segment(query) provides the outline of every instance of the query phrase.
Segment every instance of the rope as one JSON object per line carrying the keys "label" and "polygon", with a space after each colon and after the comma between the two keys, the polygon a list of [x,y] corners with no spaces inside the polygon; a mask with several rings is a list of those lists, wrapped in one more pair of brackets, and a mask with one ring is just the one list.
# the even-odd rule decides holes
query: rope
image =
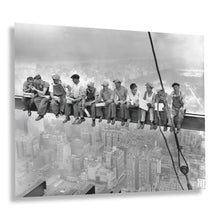
{"label": "rope", "polygon": [[[166,111],[168,114],[169,118],[171,122],[171,127],[172,125],[175,141],[177,146],[178,154],[178,162],[179,168],[182,173],[185,177],[187,182],[187,186],[190,191],[192,188],[188,178],[189,167],[187,162],[181,150],[176,132],[174,123],[171,116],[167,102],[166,100],[165,103]],[[179,183],[182,189],[184,190],[180,181],[178,173],[176,171],[175,165],[173,161],[173,158],[168,145],[167,142],[166,138],[161,129],[161,121],[158,109],[157,108],[158,113],[159,123],[159,128],[162,135],[166,144],[168,151],[170,155],[175,173]],[[152,39],[151,37],[151,33],[149,31],[148,34],[150,41],[151,46],[157,71],[161,86],[164,93],[166,93],[165,92],[161,76],[159,69],[155,52]],[[181,166],[180,161],[180,155],[184,161],[185,165]]]}
{"label": "rope", "polygon": [[162,135],[165,142],[165,144],[169,153],[172,163],[173,168],[177,179],[180,186],[183,191],[184,189],[181,182],[175,166],[174,160],[171,152],[166,138],[161,128],[161,120],[159,112],[159,101],[157,104],[157,114],[159,121],[159,128],[161,135]]}
{"label": "rope", "polygon": [[159,78],[162,89],[163,91],[164,89],[164,88],[161,76],[158,65],[156,55],[154,49],[153,42],[151,37],[151,33],[149,31],[148,33],[151,45],[154,58],[156,66],[157,71]]}

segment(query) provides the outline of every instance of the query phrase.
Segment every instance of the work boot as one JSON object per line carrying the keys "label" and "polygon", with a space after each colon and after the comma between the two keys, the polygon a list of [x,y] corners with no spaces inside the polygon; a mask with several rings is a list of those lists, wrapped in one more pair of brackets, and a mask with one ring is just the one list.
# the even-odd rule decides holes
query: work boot
{"label": "work boot", "polygon": [[137,124],[137,129],[140,129],[141,127],[141,122],[139,120]]}
{"label": "work boot", "polygon": [[78,124],[79,118],[77,118],[79,117],[75,118],[72,124]]}
{"label": "work boot", "polygon": [[68,122],[69,120],[70,122],[70,117],[68,116],[67,115],[63,122],[64,123]]}
{"label": "work boot", "polygon": [[125,124],[124,118],[123,120],[122,118],[121,125],[122,126],[126,125]]}
{"label": "work boot", "polygon": [[[102,117],[99,118],[99,123],[103,122],[102,121]],[[110,122],[109,121],[109,123],[110,123]]]}
{"label": "work boot", "polygon": [[126,122],[125,126],[128,127],[129,127],[129,124],[131,120],[129,118]]}
{"label": "work boot", "polygon": [[31,112],[29,109],[28,114],[29,118],[30,117],[32,113]]}
{"label": "work boot", "polygon": [[34,120],[37,121],[38,121],[42,119],[44,117],[40,115]]}
{"label": "work boot", "polygon": [[177,128],[176,133],[177,135],[180,131],[180,128]]}
{"label": "work boot", "polygon": [[153,129],[156,130],[157,128],[157,124],[153,124]]}
{"label": "work boot", "polygon": [[108,125],[111,121],[111,119],[107,119],[107,123]]}
{"label": "work boot", "polygon": [[113,118],[111,124],[114,125],[116,120],[115,121],[115,117],[114,120]]}
{"label": "work boot", "polygon": [[80,124],[86,120],[84,119],[86,118],[82,117],[78,120],[77,124]]}
{"label": "work boot", "polygon": [[95,124],[95,119],[92,119],[92,127],[95,127],[96,123]]}

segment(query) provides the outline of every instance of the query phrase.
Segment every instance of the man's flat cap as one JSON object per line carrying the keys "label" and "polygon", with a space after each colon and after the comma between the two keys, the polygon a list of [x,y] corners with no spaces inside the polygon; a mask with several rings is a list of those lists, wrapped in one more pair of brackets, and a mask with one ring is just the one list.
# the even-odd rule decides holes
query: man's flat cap
{"label": "man's flat cap", "polygon": [[120,79],[116,79],[112,81],[115,83],[121,83],[121,80]]}
{"label": "man's flat cap", "polygon": [[107,81],[105,81],[100,85],[105,86],[109,86],[109,82]]}
{"label": "man's flat cap", "polygon": [[60,76],[57,74],[52,74],[52,79],[56,80],[60,80]]}
{"label": "man's flat cap", "polygon": [[41,77],[38,73],[34,78],[34,79],[39,80],[41,79]]}
{"label": "man's flat cap", "polygon": [[94,82],[90,82],[86,85],[90,87],[94,87]]}
{"label": "man's flat cap", "polygon": [[176,82],[175,81],[172,85],[172,87],[176,86],[180,86],[180,84]]}
{"label": "man's flat cap", "polygon": [[77,74],[73,74],[70,78],[75,79],[79,79],[81,77]]}
{"label": "man's flat cap", "polygon": [[154,88],[153,84],[148,82],[144,85],[146,86],[150,86],[148,87]]}

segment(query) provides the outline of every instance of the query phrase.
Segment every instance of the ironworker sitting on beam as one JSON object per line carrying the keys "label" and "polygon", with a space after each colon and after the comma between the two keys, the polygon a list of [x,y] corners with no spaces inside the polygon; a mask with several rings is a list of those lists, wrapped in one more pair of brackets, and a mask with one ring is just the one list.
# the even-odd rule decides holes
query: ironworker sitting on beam
{"label": "ironworker sitting on beam", "polygon": [[47,112],[50,99],[51,99],[49,90],[50,84],[47,82],[42,80],[40,75],[36,75],[34,78],[34,85],[31,89],[37,93],[35,97],[34,98],[34,102],[37,108],[38,116],[35,120],[38,121],[42,119]]}
{"label": "ironworker sitting on beam", "polygon": [[33,77],[29,77],[31,76],[27,77],[27,79],[23,84],[23,96],[22,101],[24,106],[23,111],[28,111],[28,116],[31,116],[31,108],[34,103],[34,99],[33,101],[34,95],[34,90],[32,90],[33,85],[34,81]]}
{"label": "ironworker sitting on beam", "polygon": [[[171,98],[171,116],[173,119],[174,124],[177,128],[177,133],[179,133],[184,117],[186,109],[185,108],[185,97],[181,90],[180,89],[180,84],[175,82],[172,85],[174,91],[172,92],[170,96]],[[171,131],[173,131],[173,129],[171,126]]]}
{"label": "ironworker sitting on beam", "polygon": [[[114,105],[115,105],[113,101],[113,92],[109,87],[109,83],[108,81],[104,81],[101,85],[103,87],[100,92],[98,101],[100,106],[96,108],[98,109],[97,114],[99,114],[99,122],[101,122],[104,117],[104,108],[106,107],[108,108],[107,115],[107,123],[109,123],[111,122],[111,118],[113,118],[113,113],[112,109],[114,109]],[[103,102],[103,106],[102,104]]]}
{"label": "ironworker sitting on beam", "polygon": [[88,83],[85,95],[86,95],[85,97],[85,101],[82,102],[82,110],[84,111],[86,107],[88,107],[89,106],[91,110],[92,126],[93,127],[95,127],[96,110],[96,102],[97,104],[99,94],[97,90],[94,86],[94,82],[89,82],[91,83]]}
{"label": "ironworker sitting on beam", "polygon": [[84,120],[85,122],[84,113],[82,109],[82,102],[85,97],[85,90],[80,81],[80,76],[77,74],[73,74],[70,78],[72,79],[73,83],[71,87],[71,91],[67,94],[67,100],[65,108],[65,113],[66,117],[63,123],[70,121],[70,117],[72,110],[75,118],[72,124],[81,124]]}
{"label": "ironworker sitting on beam", "polygon": [[52,76],[53,82],[51,85],[50,89],[51,99],[52,97],[51,104],[52,111],[58,119],[59,115],[63,115],[64,113],[66,102],[66,91],[68,88],[71,89],[61,81],[60,76],[57,74],[53,74]]}

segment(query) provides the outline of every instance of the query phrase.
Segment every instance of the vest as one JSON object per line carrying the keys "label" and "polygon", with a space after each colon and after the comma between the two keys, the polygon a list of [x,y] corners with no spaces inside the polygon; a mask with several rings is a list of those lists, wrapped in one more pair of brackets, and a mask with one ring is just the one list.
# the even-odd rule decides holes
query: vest
{"label": "vest", "polygon": [[88,89],[86,89],[86,101],[94,101],[95,99],[95,95],[96,89],[95,89],[92,91]]}
{"label": "vest", "polygon": [[[36,83],[35,85],[38,90],[43,91],[44,86],[43,83],[44,82],[40,83]],[[49,88],[49,86],[46,91],[45,95],[50,95]]]}
{"label": "vest", "polygon": [[178,96],[173,96],[172,99],[173,100],[172,105],[173,108],[178,108],[178,109],[182,107],[183,105],[182,99],[181,99],[180,95]]}
{"label": "vest", "polygon": [[63,84],[54,84],[53,87],[53,95],[56,96],[64,96],[66,93],[62,85]]}
{"label": "vest", "polygon": [[151,96],[148,96],[148,94],[146,91],[144,95],[144,101],[145,99],[147,103],[152,103],[152,100],[154,93],[152,92]]}

